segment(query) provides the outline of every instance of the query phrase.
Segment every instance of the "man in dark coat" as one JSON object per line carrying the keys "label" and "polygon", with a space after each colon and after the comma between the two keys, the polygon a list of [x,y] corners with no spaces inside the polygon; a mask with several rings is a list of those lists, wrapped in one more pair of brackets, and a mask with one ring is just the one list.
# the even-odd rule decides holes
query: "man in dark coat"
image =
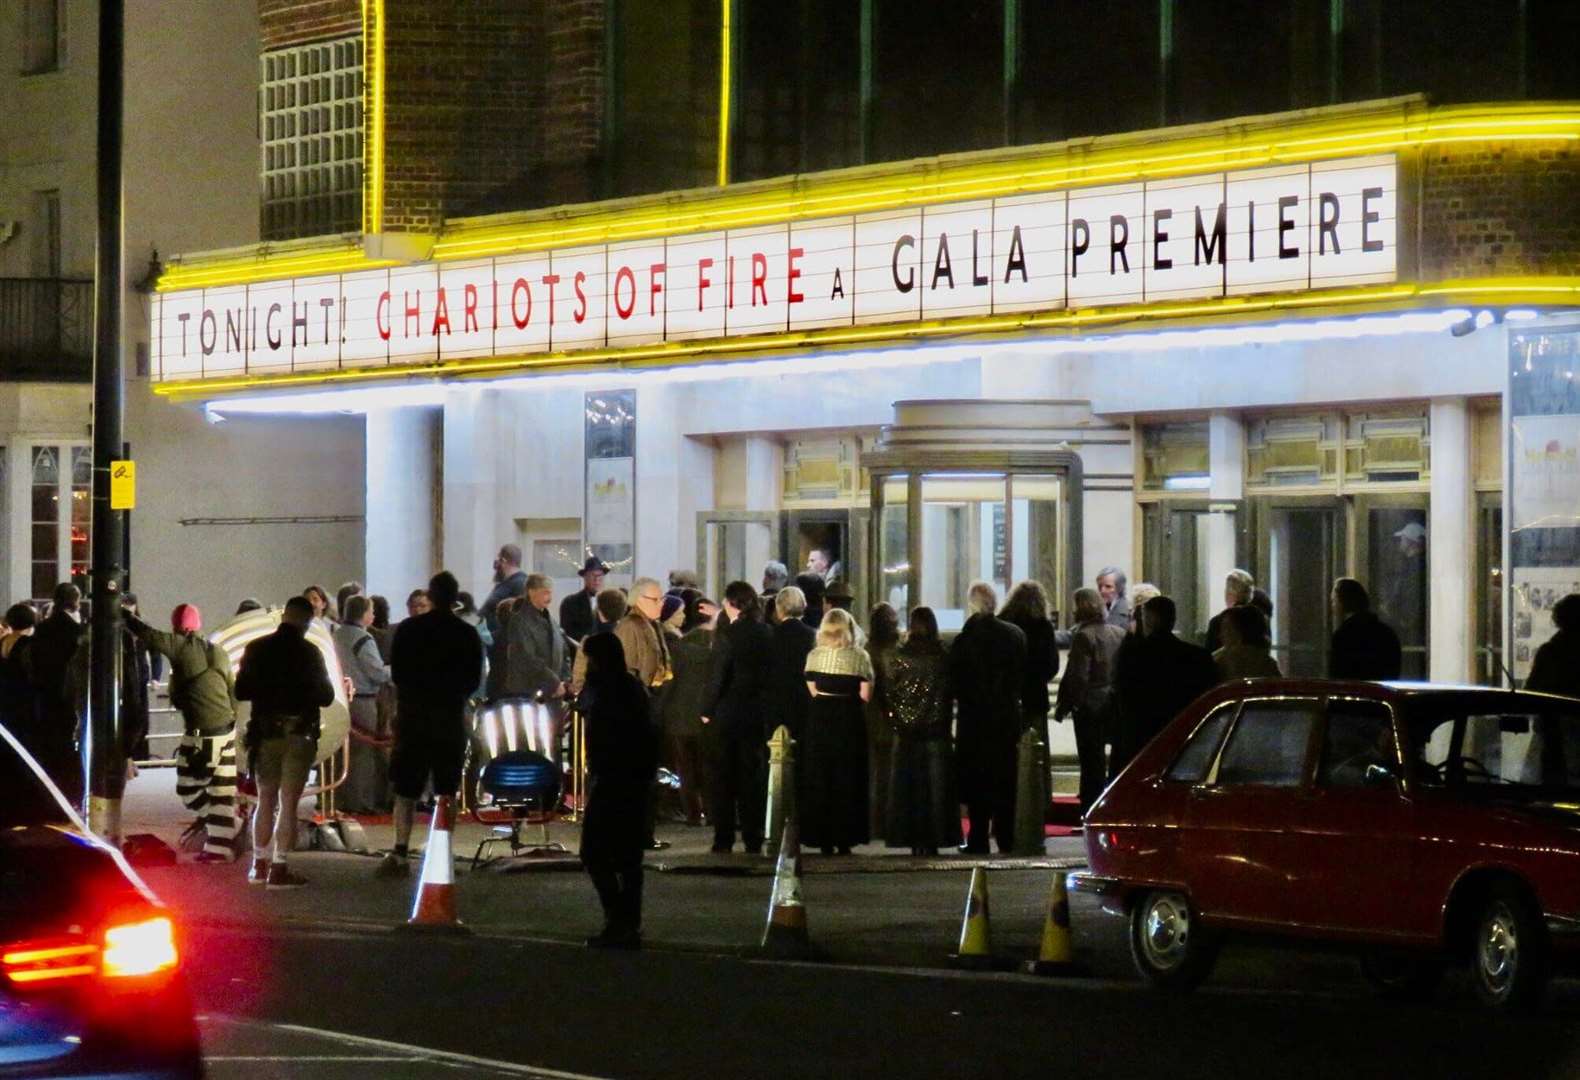
{"label": "man in dark coat", "polygon": [[524,595],[526,584],[526,573],[521,569],[522,557],[520,546],[513,544],[506,544],[501,547],[493,565],[495,584],[478,611],[485,623],[492,638],[498,639],[500,628],[497,615],[497,608],[502,601],[509,598],[518,598]]}
{"label": "man in dark coat", "polygon": [[[257,808],[254,818],[254,861],[249,880],[272,889],[299,888],[307,881],[289,869],[286,859],[295,846],[297,807],[315,759],[320,732],[320,709],[333,703],[335,694],[321,650],[305,636],[314,616],[312,605],[304,595],[287,600],[279,627],[272,633],[247,644],[235,682],[235,699],[253,703],[246,734],[249,768],[257,787]],[[272,861],[266,860],[272,840],[274,846]]]}
{"label": "man in dark coat", "polygon": [[803,739],[811,698],[807,688],[806,659],[816,643],[816,631],[801,620],[807,604],[802,590],[795,586],[789,586],[777,591],[774,600],[776,619],[772,628],[773,639],[772,686],[769,697],[769,715],[765,732],[770,736],[783,724],[798,742]]}
{"label": "man in dark coat", "polygon": [[1180,639],[1174,632],[1177,616],[1176,604],[1167,596],[1156,596],[1146,601],[1141,610],[1141,637],[1119,651],[1116,676],[1120,697],[1109,776],[1116,775],[1155,736],[1189,704],[1219,682],[1212,655],[1203,648]]}
{"label": "man in dark coat", "polygon": [[595,556],[588,558],[578,573],[583,583],[582,589],[563,598],[559,607],[559,626],[574,648],[579,646],[583,639],[597,630],[600,622],[597,610],[597,598],[609,567]]}
{"label": "man in dark coat", "polygon": [[79,803],[82,795],[83,771],[75,750],[79,723],[73,667],[79,648],[86,651],[86,630],[79,613],[82,592],[74,585],[64,581],[54,589],[51,615],[37,624],[27,656],[31,681],[39,695],[40,742],[49,748],[40,762],[69,801]]}
{"label": "man in dark coat", "polygon": [[803,621],[815,630],[820,626],[825,610],[826,584],[822,578],[815,574],[803,573],[795,578],[794,585],[802,591],[805,601],[805,610],[801,616]]}
{"label": "man in dark coat", "polygon": [[1123,570],[1115,566],[1108,566],[1101,569],[1096,579],[1096,587],[1105,605],[1107,622],[1124,630],[1128,630],[1131,611],[1131,606],[1127,594],[1127,577]]}
{"label": "man in dark coat", "polygon": [[1205,645],[1209,653],[1214,653],[1225,644],[1223,629],[1223,624],[1230,609],[1251,603],[1255,592],[1254,580],[1249,573],[1241,569],[1232,569],[1226,577],[1224,598],[1226,607],[1210,619],[1207,627]]}
{"label": "man in dark coat", "polygon": [[763,621],[760,600],[749,582],[738,581],[728,584],[724,597],[724,614],[730,621],[716,632],[708,683],[699,708],[705,743],[712,762],[709,812],[714,828],[713,852],[728,853],[733,847],[737,825],[747,854],[761,854],[764,840],[765,756],[763,722],[768,708],[774,641],[772,632]]}
{"label": "man in dark coat", "polygon": [[377,872],[383,877],[405,876],[415,803],[431,778],[435,796],[454,796],[460,788],[467,738],[465,706],[480,682],[482,643],[474,628],[452,610],[460,589],[454,575],[443,570],[431,579],[428,590],[434,604],[430,611],[400,622],[392,647],[390,667],[397,694],[395,740],[389,771],[395,792],[394,816],[395,844]]}
{"label": "man in dark coat", "polygon": [[1558,601],[1552,608],[1552,618],[1557,630],[1553,637],[1537,649],[1524,689],[1580,698],[1580,594],[1569,594]]}
{"label": "man in dark coat", "polygon": [[1017,626],[996,617],[997,597],[991,585],[979,581],[970,586],[967,605],[972,613],[950,648],[950,676],[957,703],[956,755],[960,794],[968,809],[969,829],[965,851],[975,854],[988,854],[990,826],[1001,853],[1012,850],[1017,741],[1025,725],[1020,701],[1024,685],[1027,646],[1025,635]]}
{"label": "man in dark coat", "polygon": [[1331,638],[1328,673],[1330,678],[1354,680],[1391,680],[1400,678],[1402,660],[1401,643],[1396,632],[1371,611],[1369,593],[1358,580],[1340,577],[1334,584],[1331,595],[1332,612],[1336,626]]}

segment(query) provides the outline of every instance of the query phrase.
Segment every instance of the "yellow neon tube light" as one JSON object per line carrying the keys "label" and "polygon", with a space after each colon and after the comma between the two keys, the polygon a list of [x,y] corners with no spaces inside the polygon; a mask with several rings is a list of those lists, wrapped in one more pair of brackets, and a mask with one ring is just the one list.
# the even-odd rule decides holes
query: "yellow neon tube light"
{"label": "yellow neon tube light", "polygon": [[[1246,168],[1466,142],[1572,142],[1580,139],[1580,105],[1526,104],[1432,107],[1415,98],[1362,109],[1347,107],[1292,119],[1212,125],[1072,142],[1028,150],[1020,148],[872,166],[819,174],[539,211],[460,220],[448,226],[432,251],[436,261],[485,257],[834,216],[1101,183],[1116,183],[1232,168]],[[344,262],[301,264],[199,259],[173,265],[159,282],[160,291],[300,275],[390,265],[346,258]],[[378,15],[382,0],[367,0]],[[382,148],[382,120],[376,138]]]}
{"label": "yellow neon tube light", "polygon": [[[362,21],[365,55],[364,66],[366,81],[365,98],[367,102],[364,151],[364,233],[377,235],[383,232],[385,152],[385,51],[386,13],[384,0],[362,0]],[[369,36],[368,29],[370,10],[373,22],[373,34]]]}
{"label": "yellow neon tube light", "polygon": [[724,187],[730,183],[730,146],[731,110],[733,106],[731,88],[732,76],[732,7],[735,0],[721,0],[722,7],[721,26],[720,98],[719,111],[717,169],[717,186]]}
{"label": "yellow neon tube light", "polygon": [[433,378],[460,378],[544,370],[568,371],[606,366],[653,366],[683,362],[699,363],[802,350],[1037,330],[1061,330],[1074,333],[1090,327],[1171,322],[1187,326],[1313,314],[1326,310],[1349,315],[1396,311],[1424,298],[1437,298],[1443,306],[1474,305],[1481,301],[1501,305],[1580,296],[1580,277],[1546,278],[1461,279],[1431,285],[1389,284],[1313,293],[1302,292],[1061,311],[964,317],[875,326],[829,328],[737,338],[407,364],[328,371],[320,370],[270,375],[246,375],[154,383],[155,394],[184,400],[244,389]]}

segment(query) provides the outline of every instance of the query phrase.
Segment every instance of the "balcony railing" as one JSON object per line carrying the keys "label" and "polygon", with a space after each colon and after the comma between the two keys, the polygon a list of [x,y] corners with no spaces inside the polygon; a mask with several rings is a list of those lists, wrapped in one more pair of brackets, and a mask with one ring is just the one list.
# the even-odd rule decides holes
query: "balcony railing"
{"label": "balcony railing", "polygon": [[80,382],[91,381],[93,341],[93,281],[37,278],[0,278],[0,381],[49,381]]}

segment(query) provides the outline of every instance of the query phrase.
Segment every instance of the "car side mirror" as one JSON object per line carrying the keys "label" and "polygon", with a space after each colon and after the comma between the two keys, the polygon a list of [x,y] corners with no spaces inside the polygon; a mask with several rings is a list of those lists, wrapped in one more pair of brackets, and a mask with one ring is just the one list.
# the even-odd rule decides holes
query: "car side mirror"
{"label": "car side mirror", "polygon": [[1397,778],[1393,769],[1386,765],[1380,764],[1372,764],[1367,766],[1364,775],[1364,786],[1382,786],[1395,783]]}

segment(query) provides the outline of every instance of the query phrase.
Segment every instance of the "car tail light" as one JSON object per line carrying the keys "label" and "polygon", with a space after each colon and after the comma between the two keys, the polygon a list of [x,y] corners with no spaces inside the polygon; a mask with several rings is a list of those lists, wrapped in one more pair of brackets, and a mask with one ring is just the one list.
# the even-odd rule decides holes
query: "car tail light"
{"label": "car tail light", "polygon": [[9,982],[17,987],[40,986],[96,975],[109,979],[137,978],[157,975],[174,970],[179,960],[171,920],[163,915],[134,922],[114,924],[105,930],[102,944],[75,938],[55,938],[13,943],[0,952],[0,968]]}
{"label": "car tail light", "polygon": [[105,932],[105,943],[101,959],[103,974],[108,978],[149,976],[172,969],[179,963],[171,919],[161,916],[139,922],[112,926]]}
{"label": "car tail light", "polygon": [[66,939],[13,943],[0,952],[0,966],[9,982],[18,986],[38,985],[92,975],[98,971],[97,954],[101,950],[94,944]]}

